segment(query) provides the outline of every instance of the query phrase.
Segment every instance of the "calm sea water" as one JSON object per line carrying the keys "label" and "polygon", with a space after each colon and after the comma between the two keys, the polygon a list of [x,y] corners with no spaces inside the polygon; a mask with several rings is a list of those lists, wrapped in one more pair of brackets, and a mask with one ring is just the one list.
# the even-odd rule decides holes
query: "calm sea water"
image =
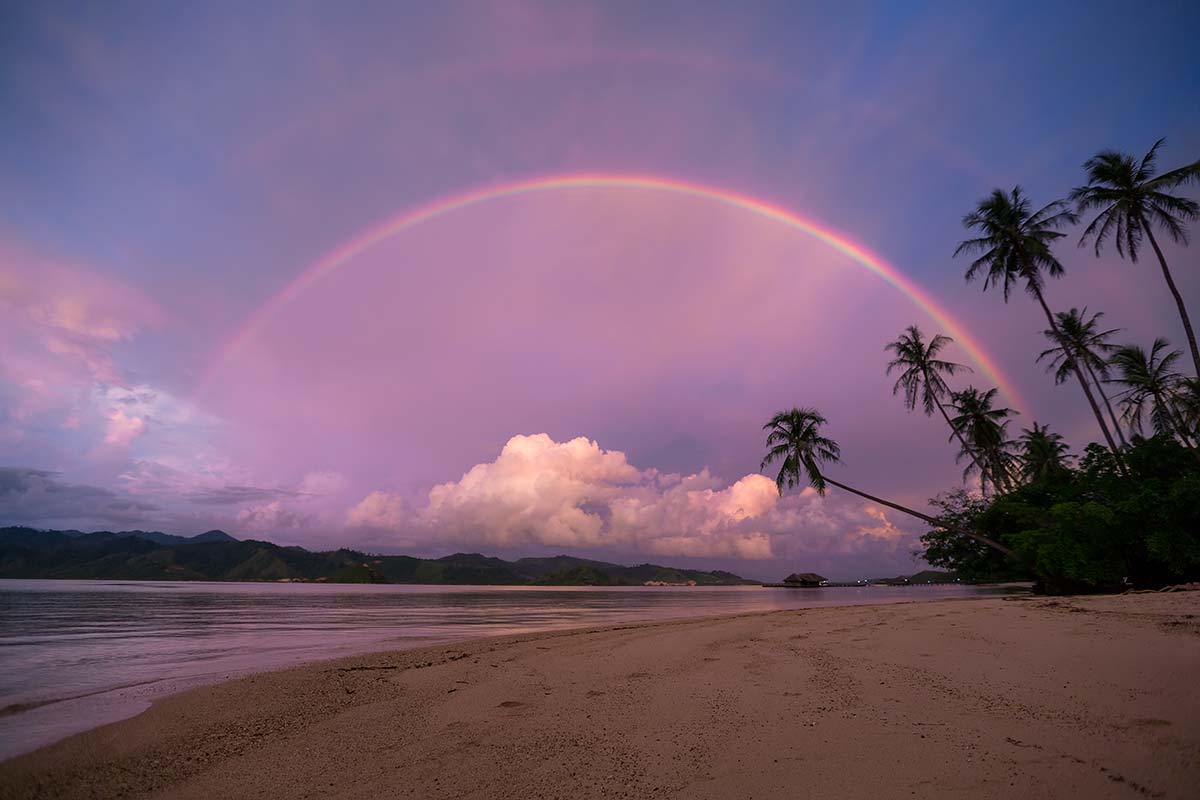
{"label": "calm sea water", "polygon": [[188,687],[252,672],[369,651],[405,648],[485,636],[556,629],[817,606],[876,603],[996,594],[1011,590],[954,586],[793,589],[753,587],[562,588],[15,580],[0,580],[0,760],[89,728],[140,713],[156,697]]}

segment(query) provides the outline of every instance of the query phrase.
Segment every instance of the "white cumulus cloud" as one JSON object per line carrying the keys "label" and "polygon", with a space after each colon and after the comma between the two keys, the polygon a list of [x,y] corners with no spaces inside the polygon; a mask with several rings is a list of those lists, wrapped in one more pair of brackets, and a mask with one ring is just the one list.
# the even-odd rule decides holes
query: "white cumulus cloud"
{"label": "white cumulus cloud", "polygon": [[493,461],[474,465],[458,479],[432,487],[423,503],[409,503],[399,495],[373,490],[347,513],[349,527],[422,533],[427,541],[508,548],[537,546],[590,549],[607,548],[665,556],[726,557],[753,560],[876,549],[894,552],[911,543],[911,535],[897,528],[884,510],[844,497],[832,503],[809,489],[781,499],[771,478],[750,473],[729,485],[705,470],[686,476],[632,466],[623,452],[603,449],[597,442],[582,437],[559,443],[545,434],[513,436]]}
{"label": "white cumulus cloud", "polygon": [[350,510],[347,516],[347,524],[352,527],[384,529],[400,529],[409,519],[408,508],[401,497],[380,491],[373,491]]}

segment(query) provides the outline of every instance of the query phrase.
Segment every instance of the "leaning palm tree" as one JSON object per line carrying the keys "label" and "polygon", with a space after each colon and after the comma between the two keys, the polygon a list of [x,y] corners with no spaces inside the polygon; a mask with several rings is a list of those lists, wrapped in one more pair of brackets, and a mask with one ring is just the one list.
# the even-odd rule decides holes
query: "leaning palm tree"
{"label": "leaning palm tree", "polygon": [[806,482],[822,496],[831,485],[875,503],[915,517],[932,526],[963,535],[988,546],[1009,557],[1018,558],[1010,548],[986,536],[964,529],[947,525],[943,520],[863,492],[836,481],[823,474],[824,463],[840,463],[840,448],[836,441],[822,435],[820,429],[827,421],[815,408],[793,408],[776,414],[762,429],[769,431],[766,442],[767,452],[760,466],[760,471],[779,461],[779,470],[775,481],[781,496],[786,488],[791,488]]}
{"label": "leaning palm tree", "polygon": [[1153,232],[1153,227],[1160,227],[1177,243],[1186,244],[1188,240],[1185,223],[1200,217],[1200,203],[1168,192],[1191,181],[1200,181],[1200,161],[1156,176],[1156,153],[1165,140],[1159,139],[1140,161],[1131,155],[1112,150],[1102,151],[1083,164],[1088,177],[1087,185],[1073,190],[1069,195],[1081,214],[1091,209],[1102,209],[1087,227],[1080,239],[1081,246],[1090,238],[1094,240],[1094,250],[1098,257],[1107,238],[1112,234],[1119,255],[1136,264],[1143,237],[1148,240],[1159,262],[1164,278],[1177,306],[1188,342],[1196,375],[1200,377],[1200,351],[1184,302]]}
{"label": "leaning palm tree", "polygon": [[911,325],[897,339],[884,347],[897,356],[887,365],[887,374],[900,369],[900,373],[893,387],[894,396],[903,389],[906,407],[914,411],[919,401],[925,414],[930,416],[935,410],[939,411],[959,442],[963,452],[969,455],[979,470],[983,468],[974,452],[959,432],[955,429],[945,408],[944,400],[951,392],[943,376],[953,376],[961,372],[971,372],[970,367],[938,358],[942,349],[954,341],[951,337],[937,334],[926,343],[919,326]]}
{"label": "leaning palm tree", "polygon": [[[1051,243],[1064,236],[1057,228],[1076,221],[1076,216],[1060,201],[1055,201],[1036,211],[1031,211],[1029,201],[1018,185],[1009,194],[998,188],[978,203],[977,208],[963,218],[963,227],[980,230],[981,236],[961,242],[955,250],[955,256],[965,253],[980,253],[965,272],[968,282],[983,274],[985,290],[993,285],[1001,285],[1005,303],[1009,298],[1013,286],[1021,282],[1042,308],[1051,329],[1060,336],[1057,321],[1042,295],[1046,276],[1060,277],[1064,269],[1050,249]],[[1072,361],[1072,366],[1107,443],[1120,464],[1119,451],[1080,367]]]}
{"label": "leaning palm tree", "polygon": [[1044,335],[1058,346],[1045,350],[1038,356],[1037,361],[1050,358],[1048,369],[1055,369],[1055,384],[1062,384],[1072,375],[1074,362],[1078,363],[1084,370],[1103,402],[1114,430],[1123,447],[1127,445],[1123,431],[1101,382],[1109,377],[1107,356],[1117,348],[1108,339],[1121,329],[1097,330],[1104,313],[1098,312],[1088,319],[1086,306],[1082,311],[1074,308],[1067,312],[1055,313],[1059,328],[1058,337],[1053,330],[1044,330]]}
{"label": "leaning palm tree", "polygon": [[1117,398],[1124,408],[1124,416],[1132,429],[1143,432],[1143,418],[1148,416],[1155,433],[1176,436],[1187,446],[1192,446],[1192,441],[1178,408],[1183,388],[1182,377],[1172,369],[1182,354],[1177,350],[1165,351],[1170,346],[1165,339],[1157,338],[1148,353],[1141,347],[1129,345],[1118,348],[1112,356],[1110,362],[1118,374],[1111,382],[1127,387]]}
{"label": "leaning palm tree", "polygon": [[[962,441],[968,442],[971,448],[979,457],[977,461],[982,490],[986,491],[989,482],[997,491],[1008,491],[1015,487],[1015,482],[1012,446],[1007,434],[1008,419],[1017,412],[1007,408],[995,408],[993,404],[998,391],[995,387],[982,393],[973,386],[960,392],[952,393],[951,400],[956,416],[951,419],[951,426]],[[968,464],[964,477],[972,472],[977,464]]]}
{"label": "leaning palm tree", "polygon": [[1050,431],[1047,427],[1034,422],[1032,429],[1024,429],[1019,440],[1020,452],[1019,457],[1022,477],[1028,481],[1037,481],[1061,475],[1068,471],[1066,463],[1068,448],[1061,435]]}
{"label": "leaning palm tree", "polygon": [[1186,378],[1181,381],[1177,402],[1177,408],[1182,422],[1188,435],[1195,441],[1200,441],[1200,378]]}

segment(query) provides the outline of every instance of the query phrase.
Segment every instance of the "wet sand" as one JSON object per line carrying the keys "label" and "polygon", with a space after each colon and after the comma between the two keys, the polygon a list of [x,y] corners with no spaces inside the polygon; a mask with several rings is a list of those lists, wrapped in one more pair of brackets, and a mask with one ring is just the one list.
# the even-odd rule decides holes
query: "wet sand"
{"label": "wet sand", "polygon": [[804,795],[840,797],[1087,798],[1196,797],[1200,767],[1200,592],[1089,598],[965,600],[801,610],[471,641],[465,644],[358,657],[240,679],[167,697],[136,718],[95,729],[0,765],[0,797],[172,797],[510,798],[669,797],[760,798]]}

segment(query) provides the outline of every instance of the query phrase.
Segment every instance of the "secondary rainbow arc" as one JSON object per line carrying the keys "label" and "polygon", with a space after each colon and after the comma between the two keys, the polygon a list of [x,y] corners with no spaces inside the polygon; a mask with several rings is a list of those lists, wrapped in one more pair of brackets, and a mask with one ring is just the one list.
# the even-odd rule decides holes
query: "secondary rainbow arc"
{"label": "secondary rainbow arc", "polygon": [[338,246],[301,273],[257,310],[217,354],[198,385],[202,393],[226,363],[236,356],[257,333],[288,304],[326,276],[352,262],[355,257],[392,236],[427,221],[473,205],[524,194],[571,189],[601,188],[655,191],[701,198],[768,218],[817,239],[844,254],[906,295],[958,343],[964,352],[1019,410],[1025,405],[1015,387],[971,333],[921,287],[874,252],[832,228],[765,201],[746,195],[712,186],[641,174],[591,174],[586,173],[548,176],[474,189],[446,197],[397,215]]}

